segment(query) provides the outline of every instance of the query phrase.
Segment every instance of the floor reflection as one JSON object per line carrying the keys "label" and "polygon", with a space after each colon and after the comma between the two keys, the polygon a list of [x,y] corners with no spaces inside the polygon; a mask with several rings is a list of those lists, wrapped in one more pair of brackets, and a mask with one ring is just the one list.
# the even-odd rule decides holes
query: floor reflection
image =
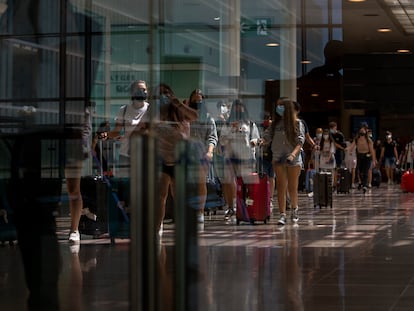
{"label": "floor reflection", "polygon": [[[288,225],[282,228],[276,225],[276,217],[272,218],[269,224],[249,224],[233,225],[225,222],[222,212],[207,218],[203,230],[199,230],[198,275],[195,280],[198,302],[197,311],[238,310],[242,311],[265,310],[412,310],[414,305],[414,216],[414,195],[401,193],[397,187],[384,187],[368,192],[365,196],[357,191],[348,195],[335,195],[333,208],[314,208],[312,200],[303,193],[300,197],[300,220],[298,226]],[[120,239],[112,246],[109,239],[93,239],[84,235],[78,250],[66,243],[68,218],[63,215],[58,220],[63,268],[60,276],[59,289],[62,310],[129,310],[129,240]],[[25,310],[26,293],[18,248],[7,246],[0,247],[0,310]],[[174,223],[166,223],[159,252],[160,300],[160,310],[174,310],[174,253]]]}

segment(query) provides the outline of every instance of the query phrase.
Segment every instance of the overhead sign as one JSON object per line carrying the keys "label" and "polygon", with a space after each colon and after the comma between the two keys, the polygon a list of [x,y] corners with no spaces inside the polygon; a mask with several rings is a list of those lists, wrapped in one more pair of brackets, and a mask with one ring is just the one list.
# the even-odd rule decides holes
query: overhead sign
{"label": "overhead sign", "polygon": [[240,27],[241,35],[258,36],[268,36],[270,33],[271,22],[271,18],[242,18],[241,21]]}

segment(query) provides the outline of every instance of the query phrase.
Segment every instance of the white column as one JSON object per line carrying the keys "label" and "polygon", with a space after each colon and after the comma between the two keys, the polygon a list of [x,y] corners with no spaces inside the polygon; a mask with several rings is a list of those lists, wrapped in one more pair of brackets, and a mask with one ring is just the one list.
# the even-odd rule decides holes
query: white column
{"label": "white column", "polygon": [[280,66],[281,70],[280,75],[280,95],[288,97],[295,101],[297,97],[297,85],[296,81],[297,77],[297,42],[296,37],[297,33],[296,20],[296,1],[286,0],[281,0],[284,2],[283,27],[281,30],[280,55]]}
{"label": "white column", "polygon": [[220,22],[220,59],[220,75],[225,76],[240,76],[240,0],[228,0],[223,6],[222,4]]}

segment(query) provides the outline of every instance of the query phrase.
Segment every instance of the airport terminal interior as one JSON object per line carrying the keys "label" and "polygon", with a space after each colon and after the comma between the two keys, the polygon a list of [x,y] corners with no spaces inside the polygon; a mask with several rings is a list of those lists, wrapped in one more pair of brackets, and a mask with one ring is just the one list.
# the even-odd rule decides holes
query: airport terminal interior
{"label": "airport terminal interior", "polygon": [[[158,311],[263,311],[270,310],[293,311],[401,311],[414,309],[414,184],[401,188],[401,174],[413,168],[414,156],[414,2],[410,0],[191,0],[0,0],[0,243],[0,310],[5,311],[104,311],[127,310]],[[194,205],[204,192],[195,182],[217,180],[217,184],[235,184],[236,178],[225,174],[228,162],[251,165],[245,177],[263,175],[258,159],[263,134],[271,119],[277,120],[278,99],[287,97],[289,106],[299,102],[297,114],[307,124],[311,139],[324,131],[328,135],[332,121],[350,145],[362,127],[378,146],[394,146],[398,153],[396,159],[377,163],[382,175],[379,185],[354,186],[342,194],[333,189],[332,204],[317,204],[309,189],[299,188],[298,221],[291,221],[292,208],[287,210],[287,223],[282,226],[275,192],[271,216],[254,222],[235,220],[230,205],[254,205],[254,201],[241,192],[230,200],[223,188],[215,194],[217,211],[204,213],[204,220]],[[307,157],[301,175],[309,171],[315,145],[308,141],[302,148]],[[170,193],[162,229],[158,230],[162,194]],[[195,135],[207,122],[211,133],[202,139]],[[243,127],[233,120],[231,111],[243,112]],[[396,178],[387,178],[385,164],[395,167]],[[77,231],[73,224],[78,209],[82,214]],[[245,167],[235,165],[231,173],[240,174]],[[249,158],[237,157],[242,145]],[[299,149],[289,155],[299,161]],[[359,153],[373,157],[373,151]],[[82,195],[83,209],[77,205]],[[172,180],[176,186],[165,187]]]}

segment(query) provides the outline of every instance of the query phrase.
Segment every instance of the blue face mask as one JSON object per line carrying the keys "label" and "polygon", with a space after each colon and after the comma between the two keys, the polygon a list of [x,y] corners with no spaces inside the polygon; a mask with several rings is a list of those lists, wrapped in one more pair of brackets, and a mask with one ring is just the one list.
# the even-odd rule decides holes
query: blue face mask
{"label": "blue face mask", "polygon": [[275,110],[278,115],[282,117],[284,115],[285,107],[281,105],[277,105]]}

